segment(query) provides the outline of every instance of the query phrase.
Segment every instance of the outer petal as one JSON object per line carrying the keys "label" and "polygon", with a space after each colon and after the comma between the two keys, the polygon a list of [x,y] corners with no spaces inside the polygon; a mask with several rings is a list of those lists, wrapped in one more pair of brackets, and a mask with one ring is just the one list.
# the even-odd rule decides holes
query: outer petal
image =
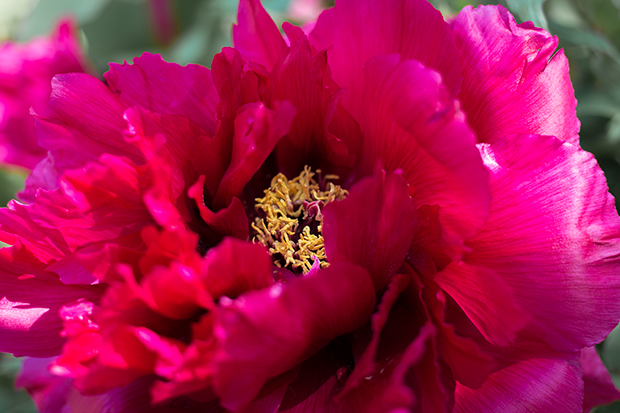
{"label": "outer petal", "polygon": [[574,144],[578,144],[579,121],[576,116],[576,101],[569,74],[568,62],[562,50],[556,52],[558,39],[541,29],[535,28],[530,21],[517,25],[512,15],[503,6],[480,6],[474,10],[469,6],[464,8],[453,23],[453,27],[461,55],[461,63],[463,67],[463,83],[459,97],[468,116],[469,123],[476,132],[480,142],[491,142],[514,133],[550,135]]}
{"label": "outer petal", "polygon": [[201,174],[208,174],[210,178],[210,185],[216,184],[226,166],[218,156],[221,152],[221,141],[207,136],[205,130],[184,116],[152,113],[140,108],[131,108],[126,111],[124,116],[128,124],[126,138],[139,147],[148,161],[152,178],[148,189],[145,193],[145,201],[155,219],[162,226],[174,228],[189,224],[193,218],[187,200],[187,192]]}
{"label": "outer petal", "polygon": [[[491,212],[485,225],[467,244],[471,251],[463,257],[473,272],[477,266],[493,270],[511,290],[516,305],[532,316],[531,323],[522,333],[534,341],[545,341],[558,351],[575,351],[602,341],[617,323],[620,312],[620,303],[615,298],[620,287],[620,277],[617,268],[620,258],[620,219],[615,209],[613,197],[608,193],[604,175],[591,154],[551,137],[529,136],[512,136],[490,145],[481,144],[480,149],[485,163],[492,172],[490,185],[492,194]],[[474,279],[480,275],[471,274],[461,279]],[[456,289],[460,282],[454,279]]]}
{"label": "outer petal", "polygon": [[491,412],[498,413],[521,412],[581,412],[583,384],[575,355],[573,358],[568,360],[558,359],[539,359],[535,358],[520,362],[490,375],[483,385],[479,388],[474,390],[457,383],[455,413]]}
{"label": "outer petal", "polygon": [[456,96],[460,87],[460,69],[458,63],[458,51],[455,46],[452,32],[440,13],[426,0],[337,0],[335,7],[322,13],[310,37],[311,42],[318,50],[327,49],[329,63],[336,83],[348,91],[342,101],[346,109],[350,111],[359,123],[362,118],[361,98],[364,85],[364,77],[362,71],[367,61],[374,56],[396,53],[402,55],[403,59],[414,59],[439,72],[444,79],[451,96]]}
{"label": "outer petal", "polygon": [[0,221],[2,238],[9,243],[19,238],[42,261],[51,264],[50,260],[61,260],[86,244],[104,241],[112,242],[123,235],[140,231],[141,227],[153,221],[141,202],[139,183],[142,177],[132,164],[112,156],[103,156],[100,163],[89,164],[85,169],[68,172],[61,181],[61,187],[53,191],[41,191],[32,205],[24,205],[12,200],[8,208],[0,211]]}
{"label": "outer petal", "polygon": [[66,378],[52,375],[49,371],[48,367],[54,358],[29,358],[25,359],[20,373],[15,382],[16,388],[24,388],[28,391],[40,412],[45,413],[62,413],[67,400],[67,395],[71,390],[71,380]]}
{"label": "outer petal", "polygon": [[[58,186],[57,178],[67,169],[83,167],[89,162],[95,161],[104,153],[126,157],[137,163],[143,163],[144,159],[137,148],[125,141],[123,134],[126,125],[122,116],[127,106],[100,81],[88,75],[82,74],[57,75],[52,81],[52,92],[47,110],[43,112],[38,112],[35,118],[35,126],[40,145],[50,152],[54,168],[37,168],[34,175],[30,176],[26,182],[26,188],[20,197],[32,202],[37,188],[54,189]],[[38,186],[47,183],[46,187]],[[46,174],[43,178],[40,174]]]}
{"label": "outer petal", "polygon": [[150,398],[149,389],[155,380],[154,376],[148,376],[137,380],[127,386],[114,389],[104,394],[96,396],[86,396],[73,389],[68,393],[66,410],[71,413],[92,413],[111,412],[134,413],[176,413],[180,411],[191,413],[225,413],[216,402],[201,403],[185,398],[174,400],[154,406],[150,406]]}
{"label": "outer petal", "polygon": [[599,405],[607,404],[620,399],[620,393],[616,388],[606,368],[602,362],[595,348],[596,347],[588,347],[581,350],[581,357],[580,359],[584,384],[584,389],[583,412],[589,413],[591,409]]}
{"label": "outer petal", "polygon": [[445,270],[438,273],[434,280],[439,286],[452,296],[488,341],[500,345],[506,345],[515,340],[516,334],[530,319],[515,303],[508,285],[495,273],[491,270],[482,268],[471,268],[466,264],[453,262]]}
{"label": "outer petal", "polygon": [[428,69],[416,61],[399,59],[397,55],[379,57],[369,61],[365,68],[366,88],[364,95],[364,120],[362,128],[365,136],[362,169],[366,171],[372,170],[379,161],[387,171],[402,169],[403,175],[409,184],[416,207],[435,204],[440,206],[440,220],[449,235],[457,234],[466,238],[479,228],[487,215],[489,199],[488,188],[488,174],[475,147],[475,136],[467,125],[464,115],[459,109],[458,103],[449,97],[437,72]]}
{"label": "outer petal", "polygon": [[274,377],[288,370],[307,358],[338,336],[357,329],[367,321],[374,307],[374,288],[364,268],[347,264],[332,264],[329,268],[284,285],[276,285],[266,290],[242,295],[235,302],[223,303],[214,331],[222,346],[215,357],[215,388],[220,396],[222,405],[233,410],[239,410],[247,405],[257,394],[268,378]]}
{"label": "outer petal", "polygon": [[364,179],[353,186],[347,199],[329,204],[324,209],[323,233],[327,258],[330,263],[349,262],[364,266],[369,271],[376,289],[379,290],[388,284],[389,280],[398,270],[405,257],[413,238],[416,218],[412,200],[407,191],[407,184],[398,174],[390,174],[387,178],[378,173],[374,176]]}
{"label": "outer petal", "polygon": [[240,0],[239,5],[237,19],[239,24],[233,25],[233,39],[234,47],[240,51],[244,60],[258,63],[271,70],[281,55],[286,49],[286,45],[283,38],[274,22],[265,10],[259,0]]}
{"label": "outer petal", "polygon": [[214,136],[216,123],[215,113],[219,98],[209,69],[199,65],[191,64],[184,67],[174,63],[165,62],[160,56],[145,52],[139,57],[133,58],[133,66],[125,62],[121,65],[114,63],[110,63],[110,69],[104,76],[111,90],[119,95],[122,100],[129,106],[139,106],[150,111],[159,113],[183,115],[204,128],[209,136]]}
{"label": "outer petal", "polygon": [[62,321],[57,314],[63,305],[80,299],[97,300],[104,290],[98,287],[70,286],[62,284],[53,274],[45,272],[33,257],[29,255],[21,244],[0,250],[0,297],[0,351],[36,357],[47,357],[59,354],[64,340],[60,335],[62,328]]}

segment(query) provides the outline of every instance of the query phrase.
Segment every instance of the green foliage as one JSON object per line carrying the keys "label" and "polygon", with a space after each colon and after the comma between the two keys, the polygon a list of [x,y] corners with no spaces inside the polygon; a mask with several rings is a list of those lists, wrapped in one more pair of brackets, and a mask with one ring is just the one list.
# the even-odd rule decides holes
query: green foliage
{"label": "green foliage", "polygon": [[17,391],[13,389],[13,384],[14,378],[17,374],[21,366],[21,360],[7,354],[0,354],[0,412],[7,413],[35,413],[37,410],[29,396],[24,390]]}
{"label": "green foliage", "polygon": [[510,10],[523,21],[532,21],[537,27],[541,27],[548,30],[547,20],[543,11],[543,4],[546,0],[506,0],[507,5]]}

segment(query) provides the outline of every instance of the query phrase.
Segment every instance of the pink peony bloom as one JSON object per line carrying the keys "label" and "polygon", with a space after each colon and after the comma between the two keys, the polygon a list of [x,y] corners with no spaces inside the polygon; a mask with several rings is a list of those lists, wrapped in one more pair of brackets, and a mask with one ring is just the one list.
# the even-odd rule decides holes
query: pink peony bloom
{"label": "pink peony bloom", "polygon": [[19,379],[44,412],[303,412],[501,412],[526,411],[577,412],[619,397],[592,346],[604,339],[620,318],[620,221],[603,175],[592,155],[580,150],[574,96],[563,51],[556,51],[557,39],[527,23],[518,25],[502,6],[466,7],[450,25],[424,0],[341,0],[320,16],[311,35],[285,22],[286,42],[258,0],[241,0],[233,47],[216,54],[211,70],[196,65],[178,66],[146,52],[129,64],[112,64],[104,83],[85,74],[56,75],[48,108],[36,111],[36,134],[50,156],[29,177],[23,199],[0,211],[0,239],[14,246],[0,250],[0,350],[30,357]]}
{"label": "pink peony bloom", "polygon": [[20,166],[31,169],[40,161],[46,157],[46,151],[37,144],[32,116],[30,112],[31,108],[37,112],[44,111],[50,96],[51,88],[51,79],[57,74],[88,71],[88,64],[79,42],[74,24],[68,19],[59,23],[53,35],[48,38],[37,38],[26,44],[4,43],[0,49],[0,162]]}

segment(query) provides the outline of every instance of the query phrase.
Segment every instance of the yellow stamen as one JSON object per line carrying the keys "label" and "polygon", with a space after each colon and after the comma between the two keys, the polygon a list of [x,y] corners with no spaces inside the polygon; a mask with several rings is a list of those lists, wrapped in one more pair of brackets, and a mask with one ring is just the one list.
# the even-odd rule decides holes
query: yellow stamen
{"label": "yellow stamen", "polygon": [[[283,174],[278,174],[272,179],[270,188],[266,189],[264,198],[256,198],[256,209],[264,212],[265,218],[257,218],[251,225],[256,233],[253,239],[254,243],[259,243],[267,247],[272,255],[280,254],[281,258],[275,261],[276,266],[285,267],[295,270],[301,269],[304,274],[310,271],[315,260],[319,261],[321,269],[330,265],[326,260],[323,238],[321,234],[323,214],[320,209],[330,202],[343,200],[349,192],[328,181],[326,191],[321,190],[320,185],[313,178],[315,174],[305,165],[303,173],[289,181]],[[339,179],[337,175],[326,175],[325,180]],[[311,222],[315,222],[317,233],[312,233]]]}

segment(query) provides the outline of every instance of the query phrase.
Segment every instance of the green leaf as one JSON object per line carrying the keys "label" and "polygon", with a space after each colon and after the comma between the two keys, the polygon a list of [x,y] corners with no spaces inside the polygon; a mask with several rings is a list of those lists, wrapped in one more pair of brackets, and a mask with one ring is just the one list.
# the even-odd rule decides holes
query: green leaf
{"label": "green leaf", "polygon": [[552,32],[558,36],[562,41],[568,44],[587,47],[587,48],[604,54],[611,58],[620,66],[620,53],[610,40],[602,34],[596,32],[592,30],[586,29],[569,28],[558,24],[552,24]]}
{"label": "green leaf", "polygon": [[15,197],[16,193],[24,188],[24,181],[25,177],[24,173],[16,170],[12,170],[0,169],[0,206],[5,206],[9,201]]}
{"label": "green leaf", "polygon": [[532,21],[535,26],[549,30],[547,20],[543,11],[543,4],[546,0],[506,0],[506,3],[511,12],[515,14],[523,21]]}

